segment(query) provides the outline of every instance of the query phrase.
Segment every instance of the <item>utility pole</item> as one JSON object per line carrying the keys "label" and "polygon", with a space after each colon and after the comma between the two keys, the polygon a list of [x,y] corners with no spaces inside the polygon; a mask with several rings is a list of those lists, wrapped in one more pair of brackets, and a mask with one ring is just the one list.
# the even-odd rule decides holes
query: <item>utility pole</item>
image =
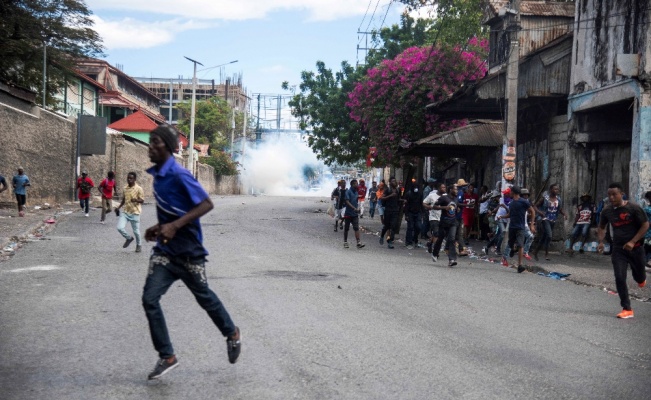
{"label": "utility pole", "polygon": [[503,157],[502,178],[502,190],[506,189],[507,185],[516,183],[517,157],[517,123],[518,101],[519,59],[519,44],[518,40],[520,25],[520,0],[511,0],[511,8],[507,13],[508,17],[507,28],[510,38],[510,51],[507,63],[507,77],[505,85],[505,92],[507,103],[506,116],[507,114],[506,129],[502,152]]}
{"label": "utility pole", "polygon": [[[42,106],[44,110],[46,107],[46,102],[47,90],[46,86],[47,82],[47,66],[46,62],[47,58],[47,52],[46,48],[47,48],[45,40],[43,40],[43,93]],[[67,91],[67,87],[65,90]]]}
{"label": "utility pole", "polygon": [[257,117],[256,136],[256,148],[257,148],[261,140],[260,123],[260,100],[261,96],[262,95],[258,94],[257,105]]}
{"label": "utility pole", "polygon": [[204,66],[199,62],[191,59],[187,57],[184,57],[194,63],[194,70],[192,84],[191,117],[189,147],[188,159],[189,169],[193,176],[195,175],[194,164],[194,159],[193,155],[194,149],[194,138],[195,118],[196,96],[196,80],[197,64]]}

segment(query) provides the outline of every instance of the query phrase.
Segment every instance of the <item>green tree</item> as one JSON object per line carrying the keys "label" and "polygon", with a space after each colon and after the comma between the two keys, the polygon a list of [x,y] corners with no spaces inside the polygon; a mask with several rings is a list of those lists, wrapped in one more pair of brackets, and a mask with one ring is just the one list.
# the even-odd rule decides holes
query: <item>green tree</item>
{"label": "green tree", "polygon": [[[229,144],[231,127],[232,123],[231,118],[232,109],[225,99],[218,97],[213,97],[206,100],[197,101],[195,113],[195,140],[201,140],[210,144],[214,148],[222,150]],[[191,104],[190,100],[177,105],[178,109],[182,112],[182,117],[179,121],[178,126],[181,131],[190,133]]]}
{"label": "green tree", "polygon": [[[366,64],[355,68],[345,61],[341,63],[341,69],[335,73],[319,60],[316,64],[316,72],[302,71],[301,76],[300,91],[294,95],[289,104],[292,108],[292,114],[301,120],[301,128],[313,131],[307,141],[319,158],[329,165],[336,164],[352,164],[364,159],[373,143],[369,142],[368,135],[361,125],[350,118],[351,109],[345,105],[353,89],[357,83],[363,80],[368,69],[377,66],[384,60],[394,58],[410,47],[437,44],[459,45],[467,43],[472,36],[483,37],[484,33],[481,24],[481,0],[444,0],[436,1],[406,0],[402,2],[414,8],[422,3],[426,5],[437,4],[436,18],[416,20],[405,13],[401,18],[400,23],[373,33],[375,48],[369,52]],[[282,85],[283,89],[288,90],[289,84],[286,80]]]}
{"label": "green tree", "polygon": [[199,161],[203,163],[211,166],[214,168],[216,176],[227,175],[238,175],[238,168],[239,163],[233,161],[229,153],[222,150],[212,149],[209,157],[202,157]]}
{"label": "green tree", "polygon": [[[348,97],[359,77],[360,70],[353,67],[346,62],[342,62],[340,71],[334,72],[321,61],[316,62],[317,72],[305,71],[301,73],[300,91],[290,100],[289,104],[292,109],[292,114],[300,119],[300,129],[312,130],[307,140],[309,145],[321,160],[326,164],[348,164],[363,158],[368,150],[367,138],[362,131],[360,125],[351,119],[346,104]],[[282,88],[288,89],[288,82],[283,82]]]}
{"label": "green tree", "polygon": [[65,83],[66,77],[74,66],[75,59],[82,57],[96,57],[102,55],[101,37],[92,29],[91,12],[82,0],[2,0],[0,4],[0,74],[0,80],[38,91],[39,104],[41,102],[43,63],[43,46],[47,48],[47,104],[54,104],[53,96]]}

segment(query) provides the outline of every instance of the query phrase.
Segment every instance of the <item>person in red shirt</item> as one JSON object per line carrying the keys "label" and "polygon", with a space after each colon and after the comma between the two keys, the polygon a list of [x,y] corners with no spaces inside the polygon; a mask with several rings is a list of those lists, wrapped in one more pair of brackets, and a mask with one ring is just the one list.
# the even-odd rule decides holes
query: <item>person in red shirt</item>
{"label": "person in red shirt", "polygon": [[473,226],[475,218],[476,210],[479,198],[477,194],[474,191],[474,185],[469,184],[463,196],[463,206],[462,217],[464,228],[463,234],[464,238],[465,245],[469,245],[469,236]]}
{"label": "person in red shirt", "polygon": [[89,217],[89,201],[91,194],[91,190],[94,186],[93,181],[89,178],[86,170],[82,170],[82,176],[77,179],[78,198],[80,202],[80,206],[85,213],[85,217]]}
{"label": "person in red shirt", "polygon": [[357,189],[358,198],[358,202],[360,210],[359,214],[359,218],[363,218],[364,206],[364,202],[367,192],[367,187],[366,187],[364,179],[360,179],[359,182]]}
{"label": "person in red shirt", "polygon": [[104,224],[105,220],[106,213],[110,213],[112,209],[112,199],[115,192],[115,181],[114,177],[115,175],[113,171],[109,171],[106,178],[101,181],[98,188],[99,188],[101,194],[102,200],[101,223]]}

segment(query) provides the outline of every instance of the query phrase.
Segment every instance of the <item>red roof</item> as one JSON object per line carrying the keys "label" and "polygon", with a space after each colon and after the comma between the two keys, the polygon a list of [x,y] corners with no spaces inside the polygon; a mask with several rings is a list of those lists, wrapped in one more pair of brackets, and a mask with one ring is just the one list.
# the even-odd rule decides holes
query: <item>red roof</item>
{"label": "red roof", "polygon": [[108,127],[117,130],[125,132],[149,132],[157,127],[158,125],[142,111],[139,110],[134,113],[109,125]]}

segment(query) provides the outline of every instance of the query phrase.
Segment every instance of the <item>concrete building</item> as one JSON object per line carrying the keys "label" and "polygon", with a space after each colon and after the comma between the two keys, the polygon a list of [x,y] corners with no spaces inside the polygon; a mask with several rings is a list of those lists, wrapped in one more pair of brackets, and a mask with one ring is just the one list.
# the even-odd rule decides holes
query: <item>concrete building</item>
{"label": "concrete building", "polygon": [[[134,77],[135,80],[162,99],[166,99],[166,104],[160,104],[160,113],[165,116],[168,123],[176,124],[181,117],[180,110],[175,106],[179,103],[191,101],[192,95],[192,79],[174,78],[158,78]],[[241,112],[248,108],[250,99],[246,94],[246,90],[242,85],[241,75],[234,80],[226,79],[224,83],[216,83],[214,79],[197,79],[196,92],[196,101],[205,100],[212,97],[220,97],[225,99],[231,107]]]}
{"label": "concrete building", "polygon": [[77,60],[77,67],[80,72],[105,87],[106,91],[100,94],[99,104],[102,109],[99,115],[106,116],[108,125],[127,116],[136,111],[140,110],[152,119],[160,123],[165,122],[165,117],[160,114],[160,105],[166,102],[124,72],[105,61],[97,59],[88,58]]}
{"label": "concrete building", "polygon": [[570,182],[585,176],[591,179],[599,197],[605,196],[607,185],[613,181],[621,182],[633,200],[640,201],[646,191],[651,190],[651,8],[648,0],[583,0],[576,3],[576,19],[572,52],[572,66],[568,113],[570,123],[569,146],[581,150],[582,156],[572,159],[567,178]]}

